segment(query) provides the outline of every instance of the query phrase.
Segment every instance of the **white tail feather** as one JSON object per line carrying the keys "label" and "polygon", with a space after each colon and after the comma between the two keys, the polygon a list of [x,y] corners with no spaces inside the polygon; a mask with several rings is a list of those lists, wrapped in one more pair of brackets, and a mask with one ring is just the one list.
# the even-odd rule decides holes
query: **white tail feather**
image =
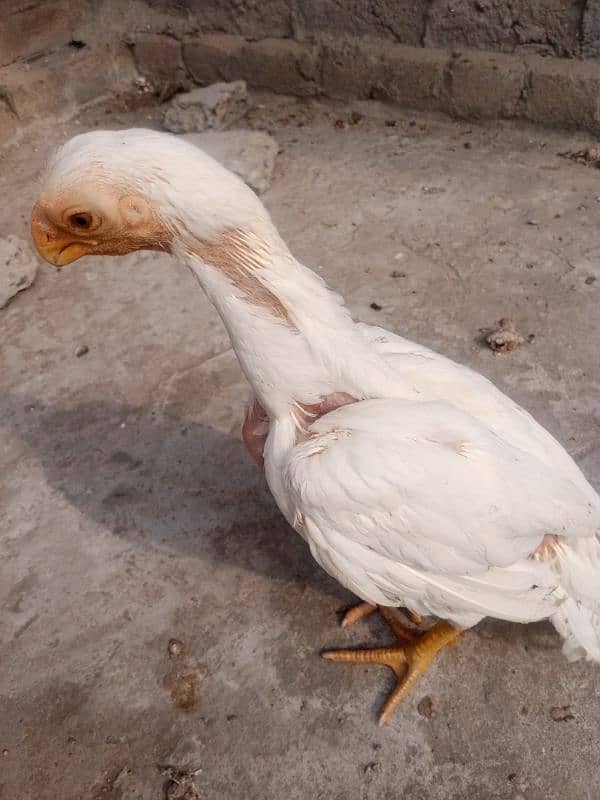
{"label": "white tail feather", "polygon": [[562,541],[556,546],[557,564],[562,588],[567,597],[551,620],[565,641],[563,651],[570,661],[585,657],[589,660],[600,662],[600,582],[598,578],[600,571],[600,541],[597,536],[588,538]]}

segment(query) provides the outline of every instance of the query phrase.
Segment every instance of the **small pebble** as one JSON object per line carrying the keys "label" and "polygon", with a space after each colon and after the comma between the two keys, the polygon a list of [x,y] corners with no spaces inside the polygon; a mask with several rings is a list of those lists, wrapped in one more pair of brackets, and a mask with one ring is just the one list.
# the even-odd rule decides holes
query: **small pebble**
{"label": "small pebble", "polygon": [[382,306],[376,302],[372,302],[370,305],[370,308],[376,311],[380,311],[382,310]]}
{"label": "small pebble", "polygon": [[533,226],[538,226],[541,224],[539,220],[533,218],[528,220],[526,224]]}
{"label": "small pebble", "polygon": [[182,641],[173,638],[169,640],[168,647],[168,652],[170,657],[176,659],[180,658],[184,655],[185,647]]}
{"label": "small pebble", "polygon": [[392,278],[405,278],[407,273],[395,270],[390,273]]}
{"label": "small pebble", "polygon": [[575,719],[575,715],[571,713],[570,706],[566,705],[561,707],[552,707],[549,713],[552,720],[558,722],[569,721]]}
{"label": "small pebble", "polygon": [[364,770],[363,770],[365,775],[371,774],[380,770],[381,766],[379,762],[372,761],[365,765]]}
{"label": "small pebble", "polygon": [[463,147],[466,149],[471,149],[472,146],[470,142],[468,141],[466,142],[464,142]]}
{"label": "small pebble", "polygon": [[336,119],[334,123],[334,127],[337,129],[342,129],[346,127],[346,126],[345,122],[341,119]]}
{"label": "small pebble", "polygon": [[429,695],[425,695],[419,702],[417,706],[417,710],[419,714],[423,717],[427,718],[431,718],[434,714],[434,707],[432,699]]}
{"label": "small pebble", "polygon": [[508,352],[514,350],[524,342],[524,338],[516,331],[514,325],[511,320],[504,318],[499,320],[497,329],[492,331],[487,335],[485,340],[492,350],[499,352]]}
{"label": "small pebble", "polygon": [[351,124],[355,125],[359,123],[363,118],[363,115],[359,112],[355,110],[351,112],[350,119]]}
{"label": "small pebble", "polygon": [[85,355],[89,352],[89,348],[87,345],[83,344],[79,346],[78,346],[76,350],[75,351],[75,356],[77,357],[81,357]]}
{"label": "small pebble", "polygon": [[[397,121],[393,119],[389,119],[385,121],[385,126],[390,127],[396,127],[397,125]],[[600,199],[599,197],[599,201],[600,203]]]}
{"label": "small pebble", "polygon": [[585,283],[586,285],[590,285],[592,284],[596,281],[596,277],[594,276],[589,276],[585,279]]}

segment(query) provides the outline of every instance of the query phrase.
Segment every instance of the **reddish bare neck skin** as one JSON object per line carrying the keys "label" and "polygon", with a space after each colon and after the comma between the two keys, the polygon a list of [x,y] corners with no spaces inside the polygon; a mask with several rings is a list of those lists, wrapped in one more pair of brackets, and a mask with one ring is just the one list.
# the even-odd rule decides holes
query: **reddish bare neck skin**
{"label": "reddish bare neck skin", "polygon": [[242,427],[242,435],[243,443],[253,459],[261,469],[264,469],[264,463],[263,452],[269,429],[269,419],[264,409],[256,399],[250,402]]}
{"label": "reddish bare neck skin", "polygon": [[[264,470],[264,460],[263,453],[269,430],[269,419],[267,413],[255,398],[250,404],[242,428],[242,438],[247,450],[260,468]],[[304,415],[307,425],[328,413],[340,407],[356,402],[356,398],[342,392],[337,392],[323,397],[317,404],[299,404],[300,413]]]}

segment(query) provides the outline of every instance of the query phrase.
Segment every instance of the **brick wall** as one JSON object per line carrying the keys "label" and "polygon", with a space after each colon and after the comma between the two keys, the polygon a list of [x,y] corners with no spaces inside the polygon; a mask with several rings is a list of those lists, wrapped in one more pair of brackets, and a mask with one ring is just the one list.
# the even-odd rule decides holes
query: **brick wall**
{"label": "brick wall", "polygon": [[230,0],[207,2],[203,0],[182,0],[182,2],[153,2],[153,7],[190,14],[202,29],[236,34],[252,39],[268,37],[293,38],[325,33],[358,37],[369,36],[414,46],[479,49],[565,57],[597,55],[596,47],[599,41],[600,3],[581,0],[345,0]]}
{"label": "brick wall", "polygon": [[118,95],[137,101],[153,92],[162,100],[181,88],[220,79],[245,78],[250,85],[293,94],[341,97],[377,97],[415,108],[438,110],[467,118],[493,117],[522,118],[553,125],[573,125],[600,132],[600,0],[414,0],[407,2],[393,0],[77,0],[0,0],[0,143],[13,140],[26,125],[49,115],[65,119],[87,104]]}

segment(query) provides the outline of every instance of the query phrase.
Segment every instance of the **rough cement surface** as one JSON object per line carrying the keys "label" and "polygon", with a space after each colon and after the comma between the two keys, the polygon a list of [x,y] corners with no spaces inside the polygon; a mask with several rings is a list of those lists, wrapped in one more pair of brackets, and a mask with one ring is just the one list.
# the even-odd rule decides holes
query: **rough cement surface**
{"label": "rough cement surface", "polygon": [[[375,715],[393,681],[385,669],[336,666],[319,658],[321,648],[391,640],[376,618],[342,632],[335,614],[353,598],[318,569],[301,539],[286,526],[237,435],[246,389],[220,321],[188,273],[166,257],[149,253],[79,262],[59,272],[45,266],[32,288],[2,310],[0,610],[0,796],[13,800],[158,800],[173,775],[190,774],[202,800],[596,800],[600,793],[597,764],[600,699],[599,667],[563,660],[559,640],[549,626],[484,622],[441,656],[386,728],[377,729]],[[253,127],[271,130],[283,148],[265,201],[292,250],[346,296],[355,314],[423,342],[487,374],[559,436],[596,486],[600,487],[599,247],[600,173],[556,154],[585,149],[589,140],[503,126],[475,127],[422,115],[412,116],[367,103],[344,108],[262,98],[249,118]],[[86,115],[77,126],[52,125],[39,139],[6,154],[0,166],[0,189],[12,202],[0,206],[0,234],[26,235],[27,215],[36,191],[35,174],[53,143],[89,126],[159,125],[160,113],[149,116]],[[494,354],[481,340],[482,331],[507,316],[527,341],[511,353]]]}
{"label": "rough cement surface", "polygon": [[199,147],[240,177],[258,194],[265,192],[270,186],[279,146],[271,135],[263,131],[255,131],[240,129],[228,131],[196,133],[184,134],[184,138]]}
{"label": "rough cement surface", "polygon": [[25,241],[14,235],[10,235],[0,241],[0,309],[4,307],[17,293],[30,287],[35,279],[39,263],[39,259],[29,242]]}

